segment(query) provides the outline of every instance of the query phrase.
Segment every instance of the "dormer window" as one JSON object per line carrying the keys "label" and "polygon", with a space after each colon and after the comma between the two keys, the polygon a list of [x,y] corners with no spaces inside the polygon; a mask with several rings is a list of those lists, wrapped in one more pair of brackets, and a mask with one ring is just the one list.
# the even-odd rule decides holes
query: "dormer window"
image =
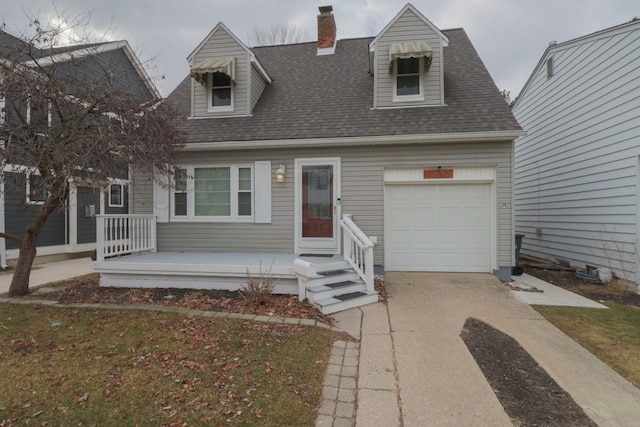
{"label": "dormer window", "polygon": [[230,76],[222,72],[216,72],[212,73],[209,73],[209,78],[208,87],[210,88],[209,101],[209,109],[228,109],[232,107],[232,81]]}
{"label": "dormer window", "polygon": [[423,92],[422,89],[422,62],[420,58],[409,58],[407,59],[398,59],[395,64],[396,70],[395,74],[396,78],[396,87],[395,96],[396,98],[408,96],[421,96]]}
{"label": "dormer window", "polygon": [[219,57],[205,60],[197,64],[191,68],[191,77],[197,82],[206,87],[208,94],[208,112],[227,111],[233,111],[233,96],[235,81],[235,57]]}
{"label": "dormer window", "polygon": [[429,67],[433,53],[431,46],[425,42],[412,42],[410,43],[397,43],[390,45],[389,51],[390,69],[393,75],[394,86],[393,101],[397,102],[414,101],[424,101],[424,76]]}

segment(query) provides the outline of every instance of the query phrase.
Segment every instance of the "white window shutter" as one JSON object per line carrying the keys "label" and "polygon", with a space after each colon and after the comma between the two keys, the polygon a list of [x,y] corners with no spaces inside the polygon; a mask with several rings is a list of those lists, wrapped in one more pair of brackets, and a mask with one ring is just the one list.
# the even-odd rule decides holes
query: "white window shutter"
{"label": "white window shutter", "polygon": [[255,210],[254,219],[255,223],[271,223],[271,161],[257,161],[254,168],[255,172],[255,176],[254,180],[255,184],[254,189]]}
{"label": "white window shutter", "polygon": [[168,176],[156,171],[153,181],[153,199],[154,213],[157,223],[165,223],[169,222],[170,193],[169,180]]}

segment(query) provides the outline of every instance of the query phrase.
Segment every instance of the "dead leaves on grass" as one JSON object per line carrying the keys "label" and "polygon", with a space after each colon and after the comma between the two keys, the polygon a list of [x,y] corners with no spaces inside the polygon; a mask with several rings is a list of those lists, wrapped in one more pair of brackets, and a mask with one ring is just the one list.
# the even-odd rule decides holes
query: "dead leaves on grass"
{"label": "dead leaves on grass", "polygon": [[[187,419],[211,420],[215,426],[222,420],[251,424],[263,416],[273,386],[282,387],[302,402],[312,397],[299,392],[306,382],[303,375],[286,371],[280,364],[278,350],[291,337],[309,334],[309,328],[293,325],[174,315],[153,312],[103,311],[79,311],[64,311],[63,326],[50,335],[51,328],[43,328],[44,335],[18,335],[5,350],[5,354],[24,354],[21,364],[41,367],[44,381],[40,386],[35,384],[29,389],[41,391],[44,385],[51,398],[32,407],[5,413],[9,418],[17,417],[21,425],[28,417],[33,425],[38,425],[33,414],[39,411],[39,421],[50,420],[41,413],[50,414],[59,406],[68,406],[70,413],[91,411],[97,406],[116,406],[125,401],[139,398],[141,390],[151,390],[148,408],[164,421],[156,425],[185,425]],[[65,376],[64,366],[84,366],[91,367],[90,375],[80,368]],[[135,415],[124,409],[119,415],[131,422]],[[46,317],[42,323],[48,326],[52,320]],[[12,425],[8,420],[1,427]],[[96,334],[90,331],[103,331]]]}

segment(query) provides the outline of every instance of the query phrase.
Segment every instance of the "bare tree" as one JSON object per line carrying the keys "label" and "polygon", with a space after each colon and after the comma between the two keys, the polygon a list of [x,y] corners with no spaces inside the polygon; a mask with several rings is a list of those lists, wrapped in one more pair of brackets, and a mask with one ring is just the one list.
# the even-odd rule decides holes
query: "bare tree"
{"label": "bare tree", "polygon": [[268,28],[256,27],[248,36],[249,44],[254,47],[257,46],[264,46],[290,44],[305,41],[308,37],[308,31],[301,26],[282,24],[275,24]]}
{"label": "bare tree", "polygon": [[510,107],[512,107],[513,103],[512,99],[511,98],[510,91],[505,89],[501,91],[501,94],[504,100],[509,106]]}
{"label": "bare tree", "polygon": [[29,180],[28,192],[24,198],[37,197],[39,203],[32,220],[22,236],[0,233],[0,237],[16,242],[20,249],[9,293],[12,297],[27,294],[31,269],[36,253],[36,242],[49,216],[64,207],[70,180],[95,186],[106,185],[111,178],[125,176],[128,165],[142,171],[160,170],[165,173],[172,173],[177,153],[184,141],[178,117],[166,103],[162,102],[154,86],[146,80],[146,72],[131,75],[131,61],[127,67],[116,56],[101,54],[105,43],[87,43],[83,45],[65,46],[59,42],[77,27],[82,28],[78,20],[64,29],[59,23],[70,22],[61,18],[45,24],[32,17],[30,25],[32,36],[16,38],[0,31],[0,99],[4,99],[3,122],[0,126],[0,176],[24,177],[25,173],[38,178]]}

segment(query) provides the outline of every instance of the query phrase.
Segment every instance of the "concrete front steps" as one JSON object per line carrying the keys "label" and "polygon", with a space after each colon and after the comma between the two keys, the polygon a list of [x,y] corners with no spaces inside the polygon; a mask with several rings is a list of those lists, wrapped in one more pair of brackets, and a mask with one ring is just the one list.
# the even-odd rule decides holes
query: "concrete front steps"
{"label": "concrete front steps", "polygon": [[298,278],[299,289],[305,294],[300,296],[320,309],[323,314],[329,314],[368,304],[378,302],[378,293],[374,291],[369,293],[365,284],[347,262],[343,260],[336,260],[329,263],[315,263],[311,261],[298,258],[294,263],[294,269]]}

